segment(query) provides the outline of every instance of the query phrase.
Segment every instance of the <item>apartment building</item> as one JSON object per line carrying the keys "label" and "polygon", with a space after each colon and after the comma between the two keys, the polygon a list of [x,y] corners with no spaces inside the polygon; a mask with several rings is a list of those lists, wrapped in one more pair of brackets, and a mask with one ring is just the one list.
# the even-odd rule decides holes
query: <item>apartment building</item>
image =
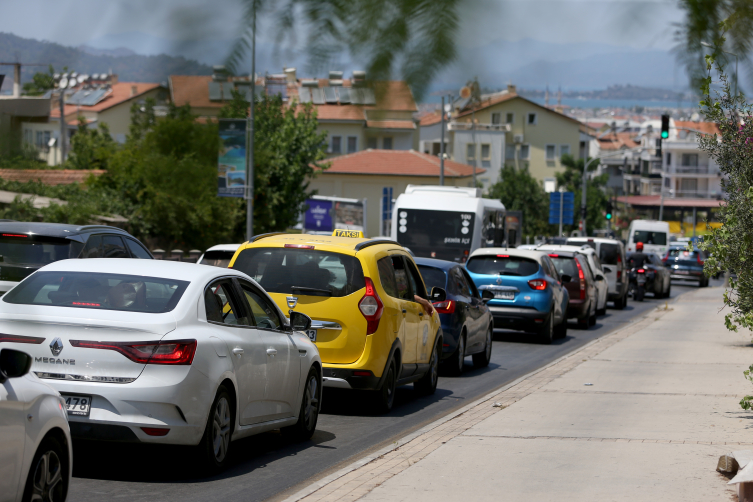
{"label": "apartment building", "polygon": [[721,179],[722,175],[715,161],[698,148],[698,135],[712,135],[719,132],[716,124],[705,122],[679,121],[671,120],[670,137],[663,142],[662,151],[664,158],[664,169],[665,197],[680,198],[722,199]]}

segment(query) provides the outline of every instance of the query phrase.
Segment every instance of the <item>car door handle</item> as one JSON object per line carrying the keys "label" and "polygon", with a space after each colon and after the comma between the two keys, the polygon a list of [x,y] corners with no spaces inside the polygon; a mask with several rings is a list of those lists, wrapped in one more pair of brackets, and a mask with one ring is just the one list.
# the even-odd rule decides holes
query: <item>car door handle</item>
{"label": "car door handle", "polygon": [[244,349],[237,347],[232,350],[233,354],[240,356],[244,353]]}
{"label": "car door handle", "polygon": [[274,357],[277,353],[277,350],[273,348],[270,348],[266,350],[267,355]]}
{"label": "car door handle", "polygon": [[423,318],[424,314],[423,312],[419,312],[418,316],[419,315],[421,318],[422,316]]}
{"label": "car door handle", "polygon": [[407,313],[407,310],[406,309],[402,309],[402,313],[405,314]]}

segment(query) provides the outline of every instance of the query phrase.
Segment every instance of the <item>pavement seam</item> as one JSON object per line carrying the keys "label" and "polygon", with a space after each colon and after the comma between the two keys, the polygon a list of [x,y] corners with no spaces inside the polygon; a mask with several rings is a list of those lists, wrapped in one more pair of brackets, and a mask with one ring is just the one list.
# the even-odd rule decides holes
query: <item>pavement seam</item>
{"label": "pavement seam", "polygon": [[[383,459],[400,460],[391,466],[381,465],[382,472],[361,483],[366,486],[358,489],[359,498],[367,494],[390,478],[419,461],[447,441],[462,434],[490,416],[503,410],[531,394],[619,342],[657,321],[670,310],[647,311],[644,316],[582,346],[496,390],[491,392],[462,408],[439,419],[386,447],[349,465],[342,469],[313,483],[285,499],[284,502],[299,502],[355,500],[350,495],[356,489],[346,489],[361,477],[363,467]],[[426,443],[412,458],[416,461],[408,462],[402,455],[400,449],[412,443],[411,447]],[[436,437],[437,429],[448,424],[451,420],[456,427],[448,434],[439,436],[444,442]],[[489,412],[488,402],[504,398],[499,407],[494,404],[493,411]],[[567,438],[576,441],[588,440],[588,438]],[[322,491],[327,492],[325,496],[316,495]],[[338,487],[331,491],[333,482]],[[392,474],[385,479],[387,473]]]}
{"label": "pavement seam", "polygon": [[628,395],[668,396],[680,396],[703,397],[713,397],[736,398],[744,396],[744,393],[738,394],[717,394],[695,393],[673,393],[651,392],[639,392],[611,391],[589,390],[569,390],[547,389],[541,389],[541,392],[554,393],[587,394],[605,394]]}
{"label": "pavement seam", "polygon": [[543,439],[548,440],[596,441],[619,442],[637,442],[652,443],[675,444],[700,444],[716,446],[732,445],[751,446],[753,442],[741,442],[709,441],[683,440],[652,439],[630,438],[605,438],[585,436],[521,436],[501,435],[497,436],[469,434],[465,433],[462,437],[467,438],[502,439],[539,440]]}

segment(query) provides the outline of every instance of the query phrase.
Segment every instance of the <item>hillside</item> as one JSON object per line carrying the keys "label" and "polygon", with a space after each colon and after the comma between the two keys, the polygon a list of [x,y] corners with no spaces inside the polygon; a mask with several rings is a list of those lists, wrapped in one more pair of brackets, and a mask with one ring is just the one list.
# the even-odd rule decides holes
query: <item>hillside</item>
{"label": "hillside", "polygon": [[[67,65],[68,70],[87,74],[110,72],[117,74],[120,81],[151,82],[166,82],[169,75],[211,75],[211,68],[196,61],[168,55],[145,56],[133,54],[120,56],[87,53],[80,49],[49,42],[23,38],[7,33],[0,32],[0,62],[11,62],[52,64],[57,72]],[[12,66],[0,66],[0,73],[7,74],[2,90],[9,90],[12,85]],[[22,67],[22,82],[30,81],[33,74],[38,71],[45,71],[44,67]]]}

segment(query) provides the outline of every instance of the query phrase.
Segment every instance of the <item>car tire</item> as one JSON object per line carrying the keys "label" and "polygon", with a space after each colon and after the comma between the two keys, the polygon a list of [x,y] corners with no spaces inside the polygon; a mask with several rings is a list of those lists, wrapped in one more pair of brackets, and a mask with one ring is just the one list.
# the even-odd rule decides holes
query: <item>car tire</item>
{"label": "car tire", "polygon": [[601,309],[597,309],[596,314],[598,316],[602,316],[606,315],[606,305]]}
{"label": "car tire", "polygon": [[312,437],[315,431],[321,407],[321,386],[318,372],[315,367],[311,367],[307,376],[297,423],[292,426],[282,428],[281,433],[292,440],[298,442],[306,441]]}
{"label": "car tire", "polygon": [[708,286],[709,282],[707,277],[703,276],[699,282],[699,287],[703,288]]}
{"label": "car tire", "polygon": [[644,288],[637,288],[635,291],[634,296],[634,300],[641,302],[643,301],[645,293]]}
{"label": "car tire", "polygon": [[414,390],[423,395],[431,395],[435,393],[438,382],[439,372],[439,361],[441,357],[441,350],[442,344],[440,339],[435,342],[435,345],[429,365],[429,369],[419,380],[414,383]]}
{"label": "car tire", "polygon": [[379,410],[384,413],[388,412],[393,408],[395,393],[397,385],[397,379],[396,366],[393,358],[391,359],[385,374],[384,380],[380,389],[376,391],[378,399],[377,402]]}
{"label": "car tire", "polygon": [[33,458],[26,482],[23,494],[23,501],[28,502],[32,500],[66,500],[69,483],[69,451],[56,437],[50,435],[41,442]]}
{"label": "car tire", "polygon": [[556,339],[562,339],[566,338],[567,334],[567,320],[563,319],[561,323],[557,325],[554,329],[554,335]]}
{"label": "car tire", "polygon": [[547,345],[552,343],[554,336],[554,314],[555,313],[551,312],[548,317],[547,325],[540,331],[538,337],[539,343]]}
{"label": "car tire", "polygon": [[197,448],[201,460],[210,471],[218,472],[224,469],[228,463],[230,447],[234,425],[235,415],[231,396],[226,387],[220,386],[210,408],[204,433]]}
{"label": "car tire", "polygon": [[614,301],[614,305],[615,309],[619,310],[623,310],[627,305],[627,293],[617,300]]}
{"label": "car tire", "polygon": [[473,354],[472,358],[474,367],[479,368],[487,367],[490,363],[492,350],[493,340],[493,329],[490,325],[487,330],[485,347],[483,352]]}
{"label": "car tire", "polygon": [[671,294],[671,280],[670,282],[667,289],[665,296],[665,298],[670,298]]}
{"label": "car tire", "polygon": [[597,322],[597,317],[595,312],[594,314],[589,317],[588,320],[588,326],[589,328],[595,326]]}
{"label": "car tire", "polygon": [[464,365],[466,342],[466,333],[464,329],[458,339],[458,346],[454,353],[442,363],[446,366],[448,375],[457,376],[462,374]]}

